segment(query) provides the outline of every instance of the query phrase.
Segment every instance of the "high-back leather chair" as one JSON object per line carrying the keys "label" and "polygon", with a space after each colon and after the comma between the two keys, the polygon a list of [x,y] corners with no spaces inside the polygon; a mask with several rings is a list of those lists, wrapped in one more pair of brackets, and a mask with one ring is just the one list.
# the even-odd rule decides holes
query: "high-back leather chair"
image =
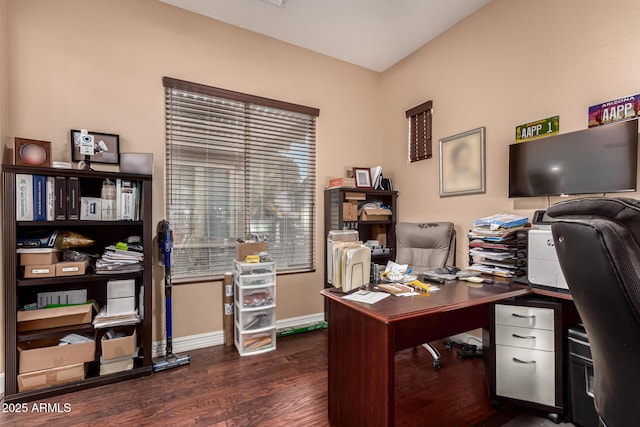
{"label": "high-back leather chair", "polygon": [[554,220],[551,226],[558,258],[578,311],[587,331],[594,364],[594,393],[596,409],[602,423],[611,427],[640,425],[640,201],[626,198],[589,198],[563,202],[553,206],[547,212]]}
{"label": "high-back leather chair", "polygon": [[[408,264],[413,270],[416,275],[441,267],[454,264],[455,250],[455,235],[454,224],[450,222],[412,223],[401,222],[396,225],[397,253],[396,262],[400,264]],[[433,356],[433,366],[439,369],[441,355],[437,349],[429,343],[421,344]]]}
{"label": "high-back leather chair", "polygon": [[407,264],[418,274],[447,265],[453,265],[455,252],[455,235],[454,224],[449,222],[413,223],[401,222],[396,225],[397,252],[396,263]]}

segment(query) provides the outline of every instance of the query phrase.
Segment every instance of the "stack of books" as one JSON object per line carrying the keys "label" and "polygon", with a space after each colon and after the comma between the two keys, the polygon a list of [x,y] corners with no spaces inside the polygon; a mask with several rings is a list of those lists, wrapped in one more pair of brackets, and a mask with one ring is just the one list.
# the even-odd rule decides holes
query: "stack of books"
{"label": "stack of books", "polygon": [[474,228],[468,233],[469,243],[469,270],[477,271],[482,273],[504,277],[518,277],[526,275],[527,257],[527,248],[528,232],[530,225],[527,217],[509,214],[499,214],[474,221]]}
{"label": "stack of books", "polygon": [[106,247],[104,253],[96,262],[96,274],[116,274],[138,272],[143,270],[144,257],[143,253],[143,249],[141,245],[136,245],[117,243],[119,244],[111,245]]}

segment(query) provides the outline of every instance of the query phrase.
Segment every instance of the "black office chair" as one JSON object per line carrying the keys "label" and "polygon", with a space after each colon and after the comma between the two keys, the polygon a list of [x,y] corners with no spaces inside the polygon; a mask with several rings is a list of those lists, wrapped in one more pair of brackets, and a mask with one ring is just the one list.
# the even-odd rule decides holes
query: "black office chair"
{"label": "black office chair", "polygon": [[546,212],[554,219],[552,230],[557,254],[576,306],[587,331],[594,364],[594,389],[595,405],[602,425],[613,427],[640,425],[640,201],[626,198],[588,198],[563,202],[553,206]]}

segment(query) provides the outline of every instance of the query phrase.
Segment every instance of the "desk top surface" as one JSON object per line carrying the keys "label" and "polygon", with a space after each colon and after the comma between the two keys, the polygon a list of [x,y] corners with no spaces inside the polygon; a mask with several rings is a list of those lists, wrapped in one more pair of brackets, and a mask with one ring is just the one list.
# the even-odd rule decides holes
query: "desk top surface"
{"label": "desk top surface", "polygon": [[507,282],[490,285],[485,284],[481,286],[459,281],[453,281],[439,286],[440,290],[434,291],[429,294],[423,294],[411,297],[397,297],[392,295],[374,304],[367,304],[343,299],[344,294],[335,292],[330,288],[324,289],[321,293],[327,298],[334,300],[381,321],[389,323],[407,318],[454,310],[526,295],[534,292],[526,286]]}

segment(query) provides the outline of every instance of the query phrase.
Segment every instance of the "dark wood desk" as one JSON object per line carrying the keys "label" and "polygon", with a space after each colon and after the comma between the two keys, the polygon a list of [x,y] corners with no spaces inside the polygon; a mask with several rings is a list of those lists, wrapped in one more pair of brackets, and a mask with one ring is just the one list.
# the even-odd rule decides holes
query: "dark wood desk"
{"label": "dark wood desk", "polygon": [[488,326],[490,304],[497,301],[527,295],[534,291],[522,285],[508,284],[485,285],[479,288],[464,282],[450,282],[429,295],[403,298],[391,296],[373,305],[358,303],[342,299],[342,294],[335,293],[328,289],[321,291],[328,303],[329,340],[328,345],[328,406],[330,423],[339,427],[374,426],[394,426],[394,354],[398,351],[467,331]]}

